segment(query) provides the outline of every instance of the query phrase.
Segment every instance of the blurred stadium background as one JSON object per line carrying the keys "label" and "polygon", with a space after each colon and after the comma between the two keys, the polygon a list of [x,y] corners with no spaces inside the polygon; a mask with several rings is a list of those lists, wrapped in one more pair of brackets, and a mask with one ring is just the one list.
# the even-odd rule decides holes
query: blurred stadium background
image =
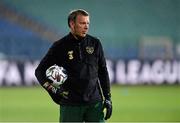
{"label": "blurred stadium background", "polygon": [[21,121],[28,122],[41,122],[45,121],[52,122],[57,122],[59,114],[57,105],[53,103],[45,91],[39,85],[34,75],[34,71],[39,61],[47,51],[51,44],[69,32],[67,24],[67,16],[70,11],[77,8],[81,8],[87,10],[91,16],[91,21],[89,33],[101,39],[105,52],[112,85],[112,94],[114,109],[112,118],[108,121],[115,122],[122,122],[126,121],[133,122],[161,122],[180,121],[180,31],[180,0],[100,0],[102,1],[94,0],[89,1],[77,0],[76,1],[70,0],[67,1],[63,0],[0,0],[0,122],[17,122]]}

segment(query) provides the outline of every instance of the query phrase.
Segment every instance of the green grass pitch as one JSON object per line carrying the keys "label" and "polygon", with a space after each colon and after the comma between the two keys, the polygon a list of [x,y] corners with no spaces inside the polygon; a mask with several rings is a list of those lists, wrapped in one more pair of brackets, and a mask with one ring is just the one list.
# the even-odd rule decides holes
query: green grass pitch
{"label": "green grass pitch", "polygon": [[[112,88],[113,113],[113,114],[109,122],[127,122],[125,121],[132,122],[167,122],[180,121],[180,85],[154,85],[134,86],[117,86],[113,85]],[[21,122],[19,121],[28,122],[58,122],[59,116],[59,106],[54,103],[43,88],[39,87],[0,87],[0,122]]]}

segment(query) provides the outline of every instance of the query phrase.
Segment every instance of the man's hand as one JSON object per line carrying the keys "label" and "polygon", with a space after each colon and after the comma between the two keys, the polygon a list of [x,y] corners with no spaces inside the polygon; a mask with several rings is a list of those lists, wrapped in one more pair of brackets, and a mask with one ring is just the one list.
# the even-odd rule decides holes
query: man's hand
{"label": "man's hand", "polygon": [[112,113],[112,102],[109,98],[109,100],[105,99],[103,109],[106,109],[105,120],[109,119],[111,117]]}
{"label": "man's hand", "polygon": [[68,98],[68,92],[66,91],[64,91],[64,89],[60,87],[55,87],[51,84],[48,82],[46,82],[43,86],[47,91],[52,93],[58,96],[60,96],[66,99]]}
{"label": "man's hand", "polygon": [[68,96],[69,92],[67,91],[63,91],[65,90],[61,88],[57,88],[57,90],[56,94],[66,99],[68,99]]}

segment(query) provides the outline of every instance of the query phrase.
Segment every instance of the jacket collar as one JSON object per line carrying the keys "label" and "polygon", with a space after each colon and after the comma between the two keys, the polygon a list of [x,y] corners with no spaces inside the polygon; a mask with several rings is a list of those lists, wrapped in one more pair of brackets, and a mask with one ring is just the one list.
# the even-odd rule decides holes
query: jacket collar
{"label": "jacket collar", "polygon": [[68,36],[71,41],[72,41],[79,42],[77,43],[84,41],[82,40],[86,40],[87,36],[87,34],[85,37],[81,39],[76,39],[70,31],[68,35]]}

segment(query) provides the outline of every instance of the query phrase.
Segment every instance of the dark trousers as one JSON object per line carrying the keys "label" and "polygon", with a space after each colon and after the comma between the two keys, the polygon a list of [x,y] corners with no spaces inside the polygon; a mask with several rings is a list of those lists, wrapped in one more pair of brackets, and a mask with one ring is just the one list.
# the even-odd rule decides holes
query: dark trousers
{"label": "dark trousers", "polygon": [[104,119],[103,107],[102,102],[98,102],[96,103],[87,105],[73,106],[60,106],[60,122],[105,122]]}

